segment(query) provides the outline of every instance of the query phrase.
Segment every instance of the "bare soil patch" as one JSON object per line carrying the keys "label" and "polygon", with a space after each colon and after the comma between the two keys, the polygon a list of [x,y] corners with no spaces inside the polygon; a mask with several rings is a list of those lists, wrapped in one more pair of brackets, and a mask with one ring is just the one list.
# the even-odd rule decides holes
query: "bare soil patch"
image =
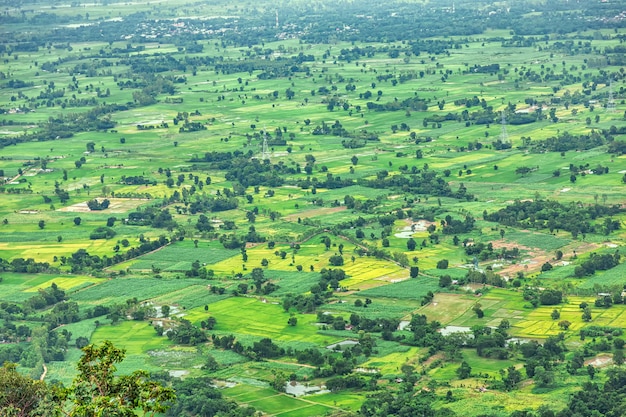
{"label": "bare soil patch", "polygon": [[591,365],[595,367],[605,367],[613,363],[613,360],[612,355],[604,354],[602,354],[587,360],[584,362],[585,366]]}
{"label": "bare soil patch", "polygon": [[[124,213],[135,208],[150,200],[144,199],[120,198],[109,198],[110,205],[107,209],[102,211],[102,213]],[[56,211],[79,213],[86,213],[91,212],[87,205],[87,201],[60,208]],[[99,202],[104,198],[98,198]]]}
{"label": "bare soil patch", "polygon": [[299,218],[303,219],[304,218],[310,218],[335,213],[346,210],[348,208],[345,206],[340,206],[336,207],[327,207],[329,208],[322,207],[306,211],[299,213],[288,215],[282,218],[288,221],[295,221]]}

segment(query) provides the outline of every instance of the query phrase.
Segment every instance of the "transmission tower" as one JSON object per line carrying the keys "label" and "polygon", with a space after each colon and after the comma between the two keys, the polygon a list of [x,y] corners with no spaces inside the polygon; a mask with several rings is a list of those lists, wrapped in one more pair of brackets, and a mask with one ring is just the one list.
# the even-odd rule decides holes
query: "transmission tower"
{"label": "transmission tower", "polygon": [[500,141],[503,143],[509,143],[509,138],[506,127],[506,118],[504,109],[501,113],[501,126]]}
{"label": "transmission tower", "polygon": [[615,111],[615,101],[613,95],[612,80],[611,78],[609,85],[609,94],[607,103],[606,110],[609,113],[614,113]]}
{"label": "transmission tower", "polygon": [[265,129],[264,133],[264,137],[262,147],[262,155],[261,159],[264,161],[266,160],[270,160],[270,154],[268,145],[267,140],[267,132]]}

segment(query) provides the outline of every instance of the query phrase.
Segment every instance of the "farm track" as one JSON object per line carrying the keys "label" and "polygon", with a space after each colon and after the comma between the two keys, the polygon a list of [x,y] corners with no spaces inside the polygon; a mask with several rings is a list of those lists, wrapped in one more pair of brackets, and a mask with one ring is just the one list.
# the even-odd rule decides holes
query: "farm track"
{"label": "farm track", "polygon": [[295,366],[293,365],[305,368],[316,369],[316,367],[311,365],[287,362],[276,360],[271,359],[267,359],[268,362],[277,363],[277,364]]}
{"label": "farm track", "polygon": [[[74,294],[76,294],[88,289],[89,289],[95,286],[99,285],[100,284],[93,283],[89,285],[81,288],[71,293]],[[108,278],[109,280],[113,278]]]}
{"label": "farm track", "polygon": [[[313,405],[317,405],[319,406],[320,404],[301,397],[296,398],[300,401]],[[277,394],[272,396],[266,397],[263,399],[273,398],[283,396],[287,396],[290,398],[294,398],[291,396],[286,395],[288,394],[282,393]],[[337,410],[342,410],[340,407],[334,406],[327,404],[322,404],[326,407],[331,408]],[[273,414],[264,414],[264,416],[268,416],[269,417],[279,415],[284,413],[285,411],[284,410],[279,413]],[[249,404],[254,401],[250,401],[243,404]],[[302,407],[291,410],[294,411],[302,408],[304,407]]]}

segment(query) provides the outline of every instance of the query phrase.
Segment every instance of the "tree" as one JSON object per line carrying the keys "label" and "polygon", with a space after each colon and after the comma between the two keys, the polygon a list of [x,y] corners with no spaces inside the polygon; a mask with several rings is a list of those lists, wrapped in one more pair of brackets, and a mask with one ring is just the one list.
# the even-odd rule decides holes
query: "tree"
{"label": "tree", "polygon": [[410,277],[413,278],[417,278],[419,273],[419,267],[415,266],[411,266],[410,269]]}
{"label": "tree", "polygon": [[410,251],[414,251],[417,245],[415,240],[413,238],[409,238],[407,242],[407,249]]}
{"label": "tree", "polygon": [[17,372],[15,364],[7,362],[0,368],[0,411],[3,416],[30,416],[41,404],[45,402],[46,395],[48,390],[44,382],[34,380]]}
{"label": "tree", "polygon": [[73,220],[74,224],[77,226],[79,226],[81,224],[82,220],[80,217],[75,217]]}
{"label": "tree", "polygon": [[471,375],[472,369],[469,364],[465,361],[463,361],[458,369],[457,367],[456,373],[459,379],[465,379],[470,377]]}
{"label": "tree", "polygon": [[78,349],[82,349],[89,344],[89,339],[86,337],[81,337],[78,337],[75,342],[76,346]]}
{"label": "tree", "polygon": [[590,322],[592,320],[592,316],[591,311],[589,307],[585,307],[583,311],[582,318],[582,320],[586,322]]}
{"label": "tree", "polygon": [[202,369],[211,371],[215,371],[219,369],[219,364],[216,360],[212,355],[208,354],[206,358],[206,361],[204,365],[202,365]]}
{"label": "tree", "polygon": [[472,309],[476,314],[478,318],[483,318],[484,316],[484,311],[482,310],[482,306],[480,303],[476,303],[472,308]]}
{"label": "tree", "polygon": [[162,305],[164,306],[161,306],[161,313],[163,317],[168,317],[170,313],[170,306],[166,305]]}
{"label": "tree", "polygon": [[576,351],[578,352],[575,352],[570,361],[567,365],[567,370],[569,374],[575,375],[576,374],[578,369],[581,369],[584,365],[584,357],[580,351]]}
{"label": "tree", "polygon": [[280,371],[277,371],[274,375],[274,379],[271,383],[270,381],[270,386],[277,391],[282,392],[284,392],[286,388],[285,388],[288,381],[286,376],[284,372]]}
{"label": "tree", "polygon": [[560,317],[560,313],[557,309],[553,309],[552,313],[551,314],[551,318],[554,320],[558,320]]}
{"label": "tree", "polygon": [[291,326],[296,326],[297,324],[297,318],[294,316],[293,316],[288,319],[288,325]]}
{"label": "tree", "polygon": [[562,292],[557,290],[545,289],[540,295],[540,301],[542,305],[556,305],[562,302]]}
{"label": "tree", "polygon": [[594,378],[596,371],[595,367],[593,365],[589,364],[587,367],[587,372],[590,378],[590,379],[594,379]]}
{"label": "tree", "polygon": [[555,377],[553,372],[548,370],[543,366],[536,366],[534,372],[534,378],[535,382],[538,387],[547,387],[551,385],[554,381]]}
{"label": "tree", "polygon": [[518,384],[522,378],[521,372],[512,365],[506,369],[506,374],[504,370],[501,370],[505,390],[510,391],[516,388]]}
{"label": "tree", "polygon": [[38,223],[38,227],[41,229],[44,229],[45,227],[45,222],[44,220],[40,220]]}
{"label": "tree", "polygon": [[260,293],[262,286],[263,283],[267,281],[267,280],[264,275],[264,270],[261,268],[254,268],[251,274],[251,277],[254,282],[255,288],[256,293]]}
{"label": "tree", "polygon": [[335,254],[329,258],[329,263],[334,266],[342,266],[344,263],[344,258],[340,255]]}
{"label": "tree", "polygon": [[439,279],[439,283],[438,285],[443,288],[449,287],[452,283],[452,280],[450,276],[448,275],[442,275]]}
{"label": "tree", "polygon": [[446,259],[442,259],[437,262],[436,267],[438,269],[447,269],[449,264],[449,261]]}
{"label": "tree", "polygon": [[211,330],[214,328],[217,323],[217,321],[214,316],[210,316],[206,321],[201,322],[201,324],[204,329]]}
{"label": "tree", "polygon": [[353,166],[357,165],[358,161],[358,157],[355,155],[354,154],[351,158],[351,162]]}
{"label": "tree", "polygon": [[175,400],[175,395],[173,390],[149,379],[147,371],[135,371],[129,375],[116,375],[116,364],[122,362],[125,356],[125,351],[117,348],[109,341],[104,341],[101,346],[89,345],[83,348],[83,355],[77,365],[78,374],[69,388],[61,388],[59,394],[60,398],[68,403],[66,410],[70,416],[104,416],[119,417],[136,416],[135,411],[142,410],[145,415],[149,413],[162,413],[168,409],[167,402]]}

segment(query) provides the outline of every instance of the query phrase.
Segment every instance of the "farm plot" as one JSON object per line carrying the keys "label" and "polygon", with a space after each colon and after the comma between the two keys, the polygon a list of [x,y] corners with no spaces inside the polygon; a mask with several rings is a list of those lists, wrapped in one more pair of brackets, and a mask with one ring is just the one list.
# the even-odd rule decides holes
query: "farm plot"
{"label": "farm plot", "polygon": [[341,282],[341,285],[349,289],[367,288],[386,284],[385,281],[392,282],[396,280],[408,278],[408,271],[398,265],[382,260],[370,257],[357,258],[354,262],[347,260],[342,268],[349,277]]}
{"label": "farm plot", "polygon": [[405,350],[391,353],[378,357],[374,357],[363,363],[360,368],[377,370],[385,375],[402,374],[401,367],[404,364],[416,362],[420,354],[423,353],[420,348],[414,347],[410,347]]}
{"label": "farm plot", "polygon": [[77,288],[92,285],[97,285],[105,280],[93,277],[85,276],[57,276],[43,283],[25,290],[25,292],[36,292],[40,289],[44,289],[49,287],[53,283],[57,285],[60,289],[68,291],[76,290]]}
{"label": "farm plot", "polygon": [[323,404],[330,406],[339,407],[342,409],[348,409],[356,412],[360,407],[364,399],[363,395],[347,392],[342,392],[340,393],[323,393],[310,395],[304,398],[308,400]]}
{"label": "farm plot", "polygon": [[106,280],[85,276],[70,276],[48,275],[44,274],[38,275],[3,273],[2,280],[2,292],[0,299],[7,301],[24,301],[29,298],[33,297],[38,290],[48,288],[54,283],[61,289],[67,291],[74,291],[87,286],[103,282]]}
{"label": "farm plot", "polygon": [[186,318],[196,324],[210,316],[215,317],[217,321],[215,331],[243,334],[261,337],[268,337],[273,340],[286,342],[301,341],[321,345],[325,345],[337,342],[339,338],[322,335],[317,332],[316,315],[297,314],[297,326],[291,326],[287,324],[291,314],[285,312],[280,305],[264,302],[256,298],[234,297],[211,304],[207,312],[202,308],[197,308],[187,312]]}
{"label": "farm plot", "polygon": [[119,303],[124,303],[127,299],[136,297],[140,301],[148,300],[165,294],[169,294],[180,289],[195,285],[206,285],[206,281],[195,279],[170,279],[172,280],[147,278],[142,279],[132,278],[119,278],[102,282],[104,283],[87,288],[72,295],[71,299],[80,303],[88,304],[109,305]]}
{"label": "farm plot", "polygon": [[[470,309],[465,311],[462,315],[458,316],[449,324],[457,326],[465,326],[470,327],[474,325],[497,326],[502,319],[507,319],[514,327],[519,320],[524,318],[525,312],[523,303],[516,300],[509,295],[509,299],[501,298],[501,294],[496,294],[488,293],[486,296],[476,297],[475,302],[470,305]],[[475,303],[480,303],[481,307],[485,314],[484,318],[479,319],[471,308]]]}
{"label": "farm plot", "polygon": [[[574,334],[587,325],[622,327],[626,320],[626,307],[623,305],[616,305],[607,309],[593,307],[593,299],[580,297],[569,297],[567,304],[563,304],[555,306],[546,306],[540,307],[527,313],[524,320],[518,321],[515,325],[515,335],[523,337],[538,337],[543,338],[551,335],[555,335],[563,331],[558,325],[558,321],[566,320],[571,323],[568,334]],[[591,308],[592,320],[588,324],[582,320],[582,309],[578,306],[583,302],[588,303]],[[559,320],[555,320],[551,319],[550,315],[554,308],[561,314]]]}
{"label": "farm plot", "polygon": [[151,299],[152,302],[156,305],[175,305],[187,310],[217,302],[230,296],[226,294],[215,294],[210,292],[210,285],[203,283],[201,284],[197,284],[174,290]]}
{"label": "farm plot", "polygon": [[505,239],[513,245],[518,245],[530,248],[536,248],[547,252],[551,252],[570,244],[572,240],[552,235],[548,233],[543,233],[520,231],[512,231],[505,234]]}
{"label": "farm plot", "polygon": [[438,284],[435,279],[423,276],[416,279],[408,279],[400,282],[392,283],[382,286],[365,290],[359,292],[359,296],[370,297],[400,298],[405,299],[419,300],[430,291],[434,291],[438,288]]}
{"label": "farm plot", "polygon": [[308,292],[312,286],[319,282],[320,274],[316,272],[293,272],[269,270],[264,270],[264,276],[279,286],[277,290],[272,293],[272,296],[279,297],[291,293],[296,294]]}
{"label": "farm plot", "polygon": [[418,313],[426,315],[429,321],[437,321],[444,325],[449,324],[458,317],[468,311],[476,302],[476,298],[473,296],[455,294],[437,293],[431,303],[424,306],[418,310]]}
{"label": "farm plot", "polygon": [[593,275],[585,279],[578,287],[585,289],[590,289],[597,286],[614,287],[623,287],[626,282],[626,263],[623,263],[607,271],[598,271]]}
{"label": "farm plot", "polygon": [[[112,198],[108,198],[110,203],[105,213],[125,213],[131,210],[135,209],[139,206],[150,202],[150,200],[142,199],[113,198]],[[88,208],[87,201],[67,206],[57,209],[61,212],[82,213],[95,213]]]}
{"label": "farm plot", "polygon": [[227,388],[223,390],[224,395],[240,403],[247,404],[256,408],[267,414],[284,417],[297,416],[307,417],[323,415],[333,409],[331,407],[291,397],[266,388],[252,386],[242,384],[231,388]]}
{"label": "farm plot", "polygon": [[308,365],[276,361],[270,360],[271,361],[258,362],[256,361],[238,364],[228,368],[223,368],[212,373],[212,376],[216,378],[245,382],[245,377],[247,380],[264,381],[268,381],[272,380],[277,372],[282,372],[287,375],[296,375],[297,380],[309,380],[313,379],[313,368]]}
{"label": "farm plot", "polygon": [[232,257],[239,254],[239,251],[226,249],[218,242],[199,242],[197,248],[191,240],[185,240],[167,246],[161,249],[142,256],[132,263],[131,269],[149,270],[154,267],[159,268],[165,271],[183,271],[190,270],[193,262],[197,261],[211,265]]}
{"label": "farm plot", "polygon": [[269,414],[280,416],[300,416],[304,417],[320,415],[320,411],[324,414],[332,409],[329,407],[318,405],[313,405],[307,401],[305,401],[288,396],[284,394],[276,394],[276,395],[253,401],[248,402],[248,404]]}
{"label": "farm plot", "polygon": [[93,334],[91,339],[91,343],[100,344],[106,340],[110,341],[117,347],[125,349],[127,355],[141,355],[153,350],[162,349],[172,344],[166,337],[157,335],[154,329],[149,323],[140,321],[125,321],[115,325],[108,325],[99,327]]}
{"label": "farm plot", "polygon": [[347,319],[351,313],[355,313],[370,318],[394,318],[403,317],[413,312],[418,309],[420,304],[418,300],[398,299],[388,299],[384,298],[378,299],[371,299],[372,303],[364,307],[356,307],[353,302],[360,298],[358,293],[349,297],[343,298],[338,302],[326,304],[322,307],[324,310],[339,314],[343,313]]}

